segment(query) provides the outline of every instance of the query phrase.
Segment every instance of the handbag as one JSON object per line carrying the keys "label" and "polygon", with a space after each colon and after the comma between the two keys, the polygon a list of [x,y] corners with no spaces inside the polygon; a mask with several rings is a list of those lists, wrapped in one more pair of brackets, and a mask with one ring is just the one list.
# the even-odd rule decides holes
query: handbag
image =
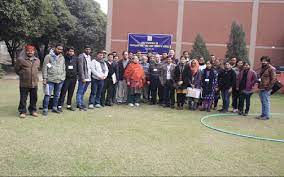
{"label": "handbag", "polygon": [[274,84],[272,88],[271,95],[275,93],[283,87],[283,84],[279,81],[277,80]]}

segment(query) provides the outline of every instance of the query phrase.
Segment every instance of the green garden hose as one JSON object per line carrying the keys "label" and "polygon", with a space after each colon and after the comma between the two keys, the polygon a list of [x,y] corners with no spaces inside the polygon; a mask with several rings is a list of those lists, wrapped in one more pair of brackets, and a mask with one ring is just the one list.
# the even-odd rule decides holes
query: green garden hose
{"label": "green garden hose", "polygon": [[[215,114],[211,115],[208,115],[201,118],[200,122],[205,126],[210,129],[224,133],[241,137],[250,138],[258,140],[262,140],[276,142],[284,143],[284,139],[275,139],[263,137],[256,136],[243,134],[230,131],[229,131],[222,129],[209,125],[205,122],[205,120],[211,117],[229,116],[236,116],[236,114]],[[272,113],[272,115],[284,115],[283,113]],[[253,115],[255,114],[250,114]]]}

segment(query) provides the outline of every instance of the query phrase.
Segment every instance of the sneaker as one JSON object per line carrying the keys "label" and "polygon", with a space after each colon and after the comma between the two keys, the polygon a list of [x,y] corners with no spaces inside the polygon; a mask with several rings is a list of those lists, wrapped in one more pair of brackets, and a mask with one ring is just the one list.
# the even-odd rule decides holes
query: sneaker
{"label": "sneaker", "polygon": [[269,120],[269,117],[260,117],[262,118],[258,118],[261,120]]}
{"label": "sneaker", "polygon": [[134,104],[131,103],[127,104],[131,107],[134,107]]}
{"label": "sneaker", "polygon": [[47,116],[48,115],[48,111],[44,110],[43,110],[42,114],[43,116]]}
{"label": "sneaker", "polygon": [[52,109],[52,112],[55,113],[60,114],[61,112],[60,111],[56,109]]}
{"label": "sneaker", "polygon": [[76,111],[76,109],[72,107],[67,107],[67,110],[72,111]]}
{"label": "sneaker", "polygon": [[139,103],[135,103],[135,106],[139,107],[141,105]]}
{"label": "sneaker", "polygon": [[238,113],[238,109],[233,109],[233,113]]}
{"label": "sneaker", "polygon": [[103,107],[99,104],[96,104],[95,107],[96,108],[100,108]]}
{"label": "sneaker", "polygon": [[94,109],[94,105],[92,104],[91,104],[87,107],[90,109]]}
{"label": "sneaker", "polygon": [[24,113],[20,113],[19,116],[19,118],[23,119],[26,118],[26,114]]}
{"label": "sneaker", "polygon": [[37,112],[33,112],[32,111],[31,116],[36,117],[38,117],[38,113]]}
{"label": "sneaker", "polygon": [[261,115],[254,118],[259,119],[260,119],[264,116]]}
{"label": "sneaker", "polygon": [[87,111],[87,108],[86,108],[82,106],[77,107],[79,108],[79,111]]}
{"label": "sneaker", "polygon": [[63,112],[62,109],[61,105],[60,107],[59,105],[57,110],[60,112]]}

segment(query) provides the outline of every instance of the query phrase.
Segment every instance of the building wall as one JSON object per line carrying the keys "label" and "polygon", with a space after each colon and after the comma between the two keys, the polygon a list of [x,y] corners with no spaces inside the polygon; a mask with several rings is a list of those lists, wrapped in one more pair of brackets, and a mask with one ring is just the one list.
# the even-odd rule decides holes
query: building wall
{"label": "building wall", "polygon": [[259,58],[263,55],[270,55],[273,63],[277,65],[284,65],[284,25],[283,21],[284,13],[284,0],[109,0],[107,46],[107,50],[121,52],[127,49],[127,34],[129,33],[173,34],[173,46],[177,51],[178,56],[184,50],[191,50],[196,35],[200,33],[205,40],[210,53],[214,54],[218,57],[223,58],[226,51],[226,45],[230,31],[231,25],[233,21],[243,25],[243,28],[246,34],[246,39],[250,60],[256,69],[260,66]]}

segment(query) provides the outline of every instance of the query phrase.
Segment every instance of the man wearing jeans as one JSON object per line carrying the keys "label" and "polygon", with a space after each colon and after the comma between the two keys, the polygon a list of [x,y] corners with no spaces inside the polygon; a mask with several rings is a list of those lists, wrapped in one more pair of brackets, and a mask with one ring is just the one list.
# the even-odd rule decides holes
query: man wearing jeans
{"label": "man wearing jeans", "polygon": [[236,74],[234,70],[232,68],[229,62],[225,62],[225,66],[224,70],[220,73],[219,81],[220,85],[219,84],[219,89],[221,92],[221,94],[223,102],[223,106],[221,110],[218,111],[225,113],[228,112],[229,108],[230,100],[230,96],[232,92],[232,88],[236,81]]}
{"label": "man wearing jeans", "polygon": [[107,65],[104,60],[103,55],[103,51],[99,52],[98,51],[96,59],[92,60],[91,63],[92,80],[91,83],[91,93],[89,99],[89,109],[93,109],[94,107],[99,108],[101,108],[102,107],[100,102],[103,86],[104,88],[104,80],[107,78],[108,74],[108,69]]}
{"label": "man wearing jeans", "polygon": [[91,54],[91,49],[89,46],[85,46],[84,49],[84,53],[80,54],[78,58],[78,86],[77,93],[76,97],[77,107],[81,111],[87,111],[86,107],[84,103],[84,95],[88,87],[91,82],[91,59],[90,52]]}
{"label": "man wearing jeans", "polygon": [[45,57],[42,70],[43,75],[43,79],[44,89],[45,94],[43,102],[43,115],[46,116],[48,115],[48,108],[50,97],[53,91],[53,93],[52,112],[56,113],[60,113],[57,108],[60,94],[64,79],[65,80],[66,75],[65,70],[65,60],[63,55],[62,54],[63,50],[63,46],[61,44],[57,44],[55,47],[54,52],[53,50]]}
{"label": "man wearing jeans", "polygon": [[270,96],[271,90],[273,86],[276,81],[276,75],[275,68],[270,65],[270,58],[267,56],[262,56],[260,60],[262,64],[262,66],[261,70],[259,74],[259,85],[258,87],[260,90],[259,94],[262,106],[262,112],[260,116],[256,117],[258,119],[264,120],[268,120],[270,117]]}

